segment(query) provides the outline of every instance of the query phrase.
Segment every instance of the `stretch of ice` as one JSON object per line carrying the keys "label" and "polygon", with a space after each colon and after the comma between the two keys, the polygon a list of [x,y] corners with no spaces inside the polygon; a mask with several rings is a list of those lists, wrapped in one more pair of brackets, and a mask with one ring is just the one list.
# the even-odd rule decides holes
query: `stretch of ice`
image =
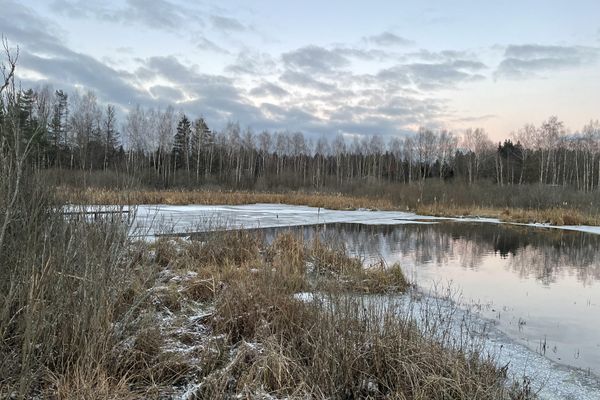
{"label": "stretch of ice", "polygon": [[[243,228],[247,229],[310,225],[328,223],[352,223],[370,225],[390,225],[434,223],[441,220],[451,220],[467,222],[502,223],[497,218],[463,217],[452,218],[425,216],[410,212],[394,211],[352,210],[334,210],[313,207],[278,204],[249,204],[230,206],[189,205],[141,205],[131,210],[135,215],[132,231],[137,236],[153,236],[157,234],[182,234],[215,230]],[[600,234],[600,226],[557,226],[546,224],[515,224],[544,228],[571,230],[596,234]],[[92,206],[87,210],[103,209],[103,206]]]}

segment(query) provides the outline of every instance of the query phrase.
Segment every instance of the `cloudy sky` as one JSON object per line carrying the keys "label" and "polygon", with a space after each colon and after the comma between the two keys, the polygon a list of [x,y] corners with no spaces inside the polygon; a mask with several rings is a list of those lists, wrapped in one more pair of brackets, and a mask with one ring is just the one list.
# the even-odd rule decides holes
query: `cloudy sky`
{"label": "cloudy sky", "polygon": [[221,129],[229,119],[254,128],[300,130],[314,135],[355,134],[403,134],[423,126],[461,131],[467,127],[485,127],[493,138],[503,138],[527,122],[538,123],[554,113],[574,130],[600,115],[600,4],[599,0],[441,1],[327,1],[223,0],[215,2],[163,0],[92,1],[81,0],[0,0],[0,30],[12,44],[20,46],[19,77],[24,87],[46,84],[72,91],[94,90],[101,101],[116,104],[123,110],[136,104],[159,108],[170,104],[193,116],[204,116],[212,128]]}

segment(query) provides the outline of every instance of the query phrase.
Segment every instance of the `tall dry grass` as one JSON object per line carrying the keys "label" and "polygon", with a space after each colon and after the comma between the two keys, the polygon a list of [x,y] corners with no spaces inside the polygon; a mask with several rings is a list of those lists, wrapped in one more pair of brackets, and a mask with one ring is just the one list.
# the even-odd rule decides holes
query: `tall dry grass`
{"label": "tall dry grass", "polygon": [[295,205],[302,205],[340,210],[370,209],[383,210],[413,211],[418,214],[445,217],[473,216],[498,218],[503,221],[523,223],[549,223],[555,225],[600,225],[600,217],[597,212],[589,211],[566,205],[556,206],[543,206],[530,208],[507,206],[480,205],[477,201],[458,203],[435,198],[432,202],[426,203],[405,199],[397,200],[393,193],[384,193],[380,195],[360,196],[338,193],[295,192],[279,193],[230,191],[179,190],[135,190],[131,191],[90,188],[79,190],[64,187],[59,190],[61,200],[77,204],[113,204],[117,205],[152,204],[186,205],[190,204],[207,205],[236,205],[262,203],[271,203]]}
{"label": "tall dry grass", "polygon": [[[400,308],[388,297],[378,297],[381,301],[372,301],[362,293],[402,293],[407,287],[401,271],[392,267],[374,272],[364,271],[359,261],[346,255],[342,248],[334,248],[320,241],[307,243],[289,233],[279,235],[270,245],[248,232],[227,232],[195,242],[162,238],[153,245],[162,264],[184,276],[192,276],[181,284],[185,289],[174,287],[170,290],[186,297],[177,297],[178,302],[201,301],[213,305],[211,315],[204,320],[213,338],[223,338],[205,345],[199,355],[203,369],[189,382],[194,385],[186,399],[223,398],[279,398],[302,399],[308,398],[439,399],[526,399],[534,397],[529,388],[511,384],[506,378],[505,372],[479,352],[480,347],[465,338],[458,340],[449,333],[448,315],[430,315],[431,321],[416,322],[406,308]],[[305,301],[297,292],[314,293],[316,301]],[[363,291],[366,277],[378,283]]]}
{"label": "tall dry grass", "polygon": [[78,204],[113,204],[120,205],[143,204],[159,204],[182,205],[194,204],[203,205],[213,205],[224,204],[235,205],[259,203],[273,203],[303,205],[336,209],[347,209],[370,208],[389,210],[396,208],[389,200],[355,196],[347,196],[340,194],[331,194],[300,192],[277,193],[232,191],[176,190],[135,190],[131,191],[123,190],[113,190],[89,188],[82,190],[64,187],[59,190],[63,201]]}
{"label": "tall dry grass", "polygon": [[138,398],[150,384],[170,385],[178,377],[164,371],[175,363],[147,350],[152,347],[138,340],[154,321],[139,318],[140,311],[146,308],[147,291],[153,284],[159,268],[150,261],[146,244],[132,242],[128,236],[128,226],[116,218],[90,220],[65,217],[52,189],[36,179],[31,171],[23,170],[23,189],[16,191],[9,175],[0,180],[0,191],[16,193],[15,201],[7,205],[2,195],[0,199],[0,221],[7,221],[7,235],[0,245],[0,398],[113,399]]}
{"label": "tall dry grass", "polygon": [[593,214],[588,214],[575,209],[561,208],[535,209],[509,208],[494,208],[473,206],[473,207],[448,206],[438,205],[421,205],[416,210],[417,214],[445,217],[460,217],[464,216],[473,217],[482,217],[497,218],[502,221],[520,223],[538,223],[556,225],[560,226],[567,225],[590,225],[595,226],[600,225],[600,216]]}
{"label": "tall dry grass", "polygon": [[[25,248],[14,242],[12,256],[20,268],[8,269],[3,262],[2,274],[9,272],[3,297],[2,334],[1,395],[22,398],[37,396],[61,399],[118,399],[161,398],[181,394],[181,388],[194,383],[189,398],[285,397],[290,398],[528,398],[523,388],[507,388],[504,373],[468,347],[453,346],[435,337],[436,328],[427,333],[419,329],[407,314],[399,314],[397,308],[375,306],[354,299],[365,293],[402,293],[408,286],[398,266],[364,269],[359,261],[321,241],[307,243],[290,233],[278,236],[272,243],[249,231],[219,232],[198,241],[162,238],[151,244],[134,245],[127,238],[123,225],[109,221],[73,221],[45,212],[46,226]],[[322,294],[326,302],[304,302],[294,294],[308,291]],[[198,309],[211,311],[196,319]],[[23,236],[33,233],[23,224]]]}

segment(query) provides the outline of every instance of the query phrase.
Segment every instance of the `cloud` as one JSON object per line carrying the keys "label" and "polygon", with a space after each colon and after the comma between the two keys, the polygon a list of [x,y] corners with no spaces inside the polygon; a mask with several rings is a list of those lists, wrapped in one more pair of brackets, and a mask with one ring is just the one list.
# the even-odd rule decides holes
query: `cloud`
{"label": "cloud", "polygon": [[179,31],[188,26],[187,22],[193,21],[196,25],[203,20],[200,18],[200,13],[193,9],[167,0],[153,0],[151,7],[146,0],[127,0],[124,5],[119,8],[111,8],[102,3],[95,2],[84,0],[55,0],[51,8],[57,12],[72,18],[94,18],[109,22],[115,22],[127,24],[136,23],[152,29],[158,29],[174,31]]}
{"label": "cloud", "polygon": [[183,99],[183,93],[179,89],[168,86],[156,85],[149,88],[149,93],[156,98],[159,98],[170,102],[175,103]]}
{"label": "cloud", "polygon": [[406,39],[388,31],[387,31],[380,34],[372,36],[365,37],[364,39],[367,43],[374,44],[378,46],[386,47],[401,46],[407,46],[415,44],[413,41]]}
{"label": "cloud", "polygon": [[129,73],[112,68],[92,57],[71,50],[62,44],[61,38],[57,34],[59,29],[44,19],[38,16],[29,8],[13,3],[8,5],[0,16],[0,25],[11,43],[19,45],[20,49],[20,55],[17,75],[20,67],[43,77],[45,81],[61,88],[72,91],[79,89],[93,89],[97,91],[100,97],[106,101],[114,101],[124,104],[143,100],[143,94],[128,82],[131,77]]}
{"label": "cloud", "polygon": [[445,62],[459,60],[477,59],[477,55],[472,53],[472,52],[460,50],[450,50],[434,51],[430,51],[426,49],[420,49],[420,50],[406,54],[407,57],[429,62]]}
{"label": "cloud", "polygon": [[269,115],[271,119],[280,123],[283,123],[289,126],[303,126],[305,129],[310,126],[312,127],[316,126],[319,120],[316,116],[298,107],[282,107],[278,105],[270,103],[262,103],[261,108],[265,110]]}
{"label": "cloud", "polygon": [[[205,114],[214,124],[223,124],[226,120],[235,116],[244,121],[260,121],[260,111],[245,98],[229,77],[199,73],[194,67],[185,65],[173,56],[152,57],[137,60],[142,66],[133,72],[129,72],[115,69],[90,56],[70,50],[54,33],[57,29],[30,9],[17,4],[11,4],[4,13],[0,14],[0,25],[13,44],[19,44],[21,51],[17,72],[21,68],[43,77],[42,81],[72,93],[81,90],[94,90],[101,101],[118,105],[125,109],[137,104],[149,107],[162,107],[180,100],[179,107],[192,115]],[[157,80],[168,84],[152,84],[148,90],[142,88],[149,83]],[[190,101],[182,102],[184,94]]]}
{"label": "cloud", "polygon": [[495,119],[499,117],[498,115],[494,114],[483,114],[485,115],[475,116],[469,116],[454,118],[450,120],[454,122],[467,123],[478,123],[487,121],[491,119]]}
{"label": "cloud", "polygon": [[194,16],[193,11],[186,7],[183,7],[179,4],[175,4],[165,0],[153,0],[150,7],[146,0],[128,0],[128,7],[125,11],[123,18],[127,21],[133,20],[137,20],[146,25],[152,28],[161,27],[167,27],[173,30],[181,29],[184,23]]}
{"label": "cloud", "polygon": [[126,46],[120,46],[115,49],[116,52],[118,53],[130,55],[134,53],[134,49],[132,47]]}
{"label": "cloud", "polygon": [[239,53],[235,62],[229,65],[225,68],[228,72],[239,75],[245,74],[257,76],[270,74],[274,72],[276,68],[276,62],[269,54],[255,51],[245,50]]}
{"label": "cloud", "polygon": [[382,79],[399,84],[407,84],[411,83],[421,90],[433,90],[454,88],[459,83],[471,82],[485,79],[484,75],[478,73],[487,67],[481,62],[470,60],[457,60],[439,63],[416,63],[402,64],[386,69],[380,71],[377,76]]}
{"label": "cloud", "polygon": [[311,89],[323,92],[329,92],[336,91],[337,87],[335,84],[322,81],[314,78],[310,75],[302,72],[290,71],[286,71],[280,76],[280,80],[291,85],[297,86],[298,88]]}
{"label": "cloud", "polygon": [[365,49],[350,47],[335,47],[332,51],[336,53],[345,58],[352,58],[370,61],[371,60],[383,60],[401,58],[398,54],[378,49]]}
{"label": "cloud", "polygon": [[[182,63],[174,56],[157,56],[146,59],[140,61],[143,66],[140,70],[136,71],[136,75],[143,76],[145,80],[150,80],[156,79],[169,81],[171,87],[173,87],[185,92],[192,100],[196,104],[203,104],[217,113],[217,109],[221,106],[226,105],[231,108],[239,109],[243,103],[245,107],[250,102],[243,97],[241,89],[237,88],[232,79],[224,76],[201,73],[197,71],[195,67],[187,66]],[[226,110],[222,110],[222,113],[230,113]]]}
{"label": "cloud", "polygon": [[273,96],[274,97],[284,97],[289,95],[289,92],[277,85],[273,83],[269,82],[265,82],[260,85],[252,89],[251,89],[250,93],[252,96],[261,97]]}
{"label": "cloud", "polygon": [[206,51],[210,51],[216,53],[226,54],[230,54],[230,52],[224,48],[218,45],[212,41],[204,37],[200,37],[194,40],[198,43],[196,45],[198,49]]}
{"label": "cloud", "polygon": [[338,69],[348,66],[350,63],[347,58],[335,51],[329,50],[325,48],[313,45],[309,45],[290,52],[282,54],[282,59],[286,67],[296,70],[318,74],[328,74],[333,72]]}
{"label": "cloud", "polygon": [[504,58],[498,66],[494,74],[495,78],[521,79],[539,76],[540,73],[549,72],[571,68],[576,68],[587,64],[596,63],[600,57],[600,48],[581,46],[554,46],[531,44],[524,45],[510,45],[506,47],[504,54]]}
{"label": "cloud", "polygon": [[[112,103],[123,109],[129,109],[137,104],[155,108],[173,104],[192,118],[203,115],[213,129],[220,129],[230,120],[259,129],[302,131],[313,136],[343,133],[358,135],[377,134],[390,135],[407,132],[419,124],[434,123],[448,115],[444,99],[425,96],[424,91],[450,87],[476,79],[485,66],[474,58],[460,57],[456,54],[436,54],[437,61],[408,63],[402,56],[386,48],[357,48],[341,45],[326,47],[311,45],[293,49],[280,55],[269,55],[257,50],[247,49],[236,54],[232,62],[224,68],[224,74],[203,72],[203,65],[188,61],[188,56],[164,55],[129,59],[134,65],[122,70],[86,54],[74,51],[69,47],[60,27],[32,10],[14,2],[0,16],[0,25],[11,41],[21,45],[21,67],[28,72],[29,84],[50,83],[69,92],[84,89],[94,90],[101,102]],[[376,66],[383,59],[399,63],[378,73],[353,73],[351,66],[357,60],[375,61]],[[198,32],[189,35],[195,45],[208,51],[222,52],[217,45]],[[136,14],[136,23],[147,25],[155,16]],[[72,8],[70,12],[85,15],[92,12],[81,3],[79,8]],[[139,3],[131,1],[122,7],[132,7]],[[132,49],[122,49],[127,55]]]}
{"label": "cloud", "polygon": [[213,28],[224,31],[231,32],[244,32],[250,28],[247,27],[236,19],[230,17],[226,17],[217,15],[213,15],[210,17],[212,24]]}

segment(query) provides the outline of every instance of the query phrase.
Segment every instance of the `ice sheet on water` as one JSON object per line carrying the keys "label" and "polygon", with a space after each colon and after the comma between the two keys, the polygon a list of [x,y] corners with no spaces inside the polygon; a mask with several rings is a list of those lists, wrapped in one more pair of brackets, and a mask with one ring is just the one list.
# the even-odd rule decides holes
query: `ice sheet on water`
{"label": "ice sheet on water", "polygon": [[[152,236],[158,233],[167,233],[180,234],[215,230],[244,228],[248,229],[310,225],[326,223],[352,223],[372,225],[428,224],[443,220],[486,223],[503,223],[495,218],[463,217],[452,218],[424,216],[410,212],[394,211],[359,210],[332,210],[313,207],[278,204],[250,204],[248,205],[226,206],[187,205],[180,206],[168,205],[142,205],[137,207],[133,227],[135,234],[139,236]],[[600,227],[590,226],[556,226],[545,224],[519,224],[533,227],[572,230],[596,234],[600,234]],[[95,210],[102,206],[94,206]]]}

